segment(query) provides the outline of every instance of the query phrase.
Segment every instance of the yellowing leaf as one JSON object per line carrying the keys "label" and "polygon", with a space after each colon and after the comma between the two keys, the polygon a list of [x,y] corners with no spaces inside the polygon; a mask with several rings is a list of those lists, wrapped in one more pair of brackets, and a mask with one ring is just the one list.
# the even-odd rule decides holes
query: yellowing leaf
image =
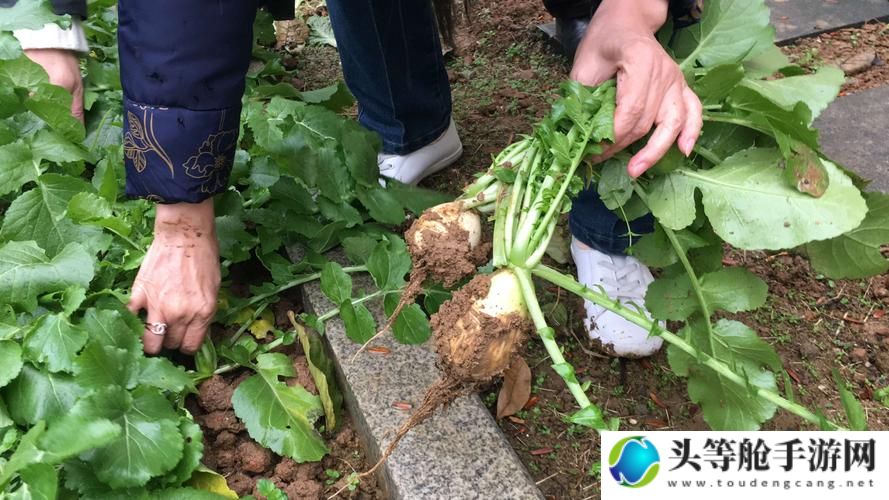
{"label": "yellowing leaf", "polygon": [[216,472],[202,465],[201,464],[194,472],[191,478],[185,484],[196,489],[214,493],[228,499],[236,500],[240,497],[234,491],[230,489],[224,477]]}
{"label": "yellowing leaf", "polygon": [[254,337],[258,339],[264,339],[275,327],[275,320],[273,312],[269,309],[265,309],[257,320],[256,320],[249,326],[249,330]]}

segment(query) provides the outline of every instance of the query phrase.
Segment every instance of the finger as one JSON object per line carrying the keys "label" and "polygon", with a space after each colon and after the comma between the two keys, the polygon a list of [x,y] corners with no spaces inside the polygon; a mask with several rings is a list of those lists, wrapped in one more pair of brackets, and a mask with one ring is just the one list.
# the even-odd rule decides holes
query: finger
{"label": "finger", "polygon": [[190,320],[191,319],[179,316],[171,320],[168,329],[168,331],[164,338],[163,346],[168,349],[178,349],[180,346],[185,335]]}
{"label": "finger", "polygon": [[681,91],[670,91],[667,95],[662,107],[656,129],[649,139],[645,147],[632,157],[628,165],[628,174],[634,178],[640,176],[663,157],[676,140],[685,122],[686,111],[684,102],[681,98]]}
{"label": "finger", "polygon": [[649,99],[647,84],[652,83],[652,75],[630,75],[622,70],[618,75],[617,93],[614,120],[615,144],[622,149],[644,135],[644,130],[640,135],[637,131],[644,128],[644,122],[648,120],[649,128],[654,119],[653,114],[648,105]]}
{"label": "finger", "polygon": [[167,322],[159,312],[154,309],[150,309],[147,316],[146,325],[143,335],[143,349],[146,354],[158,354],[161,350],[166,335],[159,335],[154,333],[150,330],[148,325]]}
{"label": "finger", "polygon": [[193,354],[198,351],[207,333],[210,321],[195,319],[187,328],[183,339],[179,348],[181,352],[188,354]]}
{"label": "finger", "polygon": [[702,107],[701,101],[697,96],[690,88],[686,86],[683,91],[683,96],[686,109],[686,117],[685,122],[679,137],[678,144],[681,151],[687,156],[691,154],[700,135],[703,126]]}
{"label": "finger", "polygon": [[140,311],[146,308],[147,304],[147,296],[143,288],[139,283],[135,283],[133,286],[130,299],[127,306],[131,313],[138,316]]}

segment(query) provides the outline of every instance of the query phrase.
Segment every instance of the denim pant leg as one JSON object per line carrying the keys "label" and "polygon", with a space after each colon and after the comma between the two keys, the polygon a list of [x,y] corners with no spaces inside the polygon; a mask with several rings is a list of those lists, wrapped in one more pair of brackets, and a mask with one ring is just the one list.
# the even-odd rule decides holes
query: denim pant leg
{"label": "denim pant leg", "polygon": [[359,122],[367,128],[378,133],[382,140],[384,154],[407,154],[429,144],[442,134],[449,125],[451,114],[451,94],[436,23],[430,0],[328,0],[327,4],[341,59],[346,83],[359,102]]}
{"label": "denim pant leg", "polygon": [[[586,245],[601,252],[611,255],[623,255],[630,244],[630,238],[628,234],[627,222],[623,221],[607,208],[600,198],[595,187],[595,185],[581,192],[573,202],[569,217],[569,227],[573,236]],[[629,223],[629,229],[636,235],[646,234],[654,231],[654,219],[650,213]],[[635,235],[633,241],[639,238]]]}

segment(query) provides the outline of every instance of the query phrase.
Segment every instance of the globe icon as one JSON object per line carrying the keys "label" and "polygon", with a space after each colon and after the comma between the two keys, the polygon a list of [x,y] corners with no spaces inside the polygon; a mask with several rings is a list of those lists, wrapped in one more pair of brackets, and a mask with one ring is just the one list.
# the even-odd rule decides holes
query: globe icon
{"label": "globe icon", "polygon": [[633,488],[639,488],[652,482],[658,473],[660,458],[656,448],[647,438],[640,436],[623,438],[613,446],[609,456],[609,469],[612,476],[620,485]]}

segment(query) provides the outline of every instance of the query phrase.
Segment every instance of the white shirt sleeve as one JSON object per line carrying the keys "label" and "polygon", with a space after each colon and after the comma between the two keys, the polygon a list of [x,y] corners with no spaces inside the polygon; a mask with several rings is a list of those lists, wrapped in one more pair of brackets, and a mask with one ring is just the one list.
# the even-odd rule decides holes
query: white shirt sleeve
{"label": "white shirt sleeve", "polygon": [[13,34],[19,41],[23,49],[65,49],[85,53],[89,51],[88,44],[81,24],[78,19],[73,19],[71,25],[70,29],[63,29],[56,24],[52,23],[46,24],[43,28],[36,30],[30,30],[24,29],[14,30]]}

